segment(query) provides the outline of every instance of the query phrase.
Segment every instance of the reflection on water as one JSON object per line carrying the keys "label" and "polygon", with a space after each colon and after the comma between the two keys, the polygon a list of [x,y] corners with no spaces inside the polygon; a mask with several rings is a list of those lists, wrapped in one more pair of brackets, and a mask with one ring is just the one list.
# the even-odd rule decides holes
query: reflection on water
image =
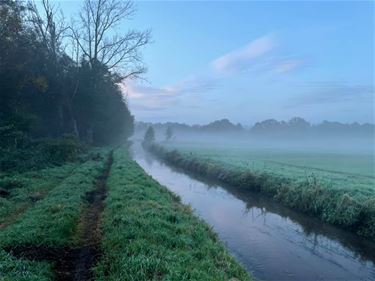
{"label": "reflection on water", "polygon": [[183,202],[192,206],[198,215],[210,224],[228,248],[247,269],[256,277],[263,280],[375,280],[375,245],[356,236],[331,226],[322,223],[317,220],[295,212],[257,194],[244,193],[236,189],[214,185],[200,179],[194,178],[180,171],[165,165],[151,155],[143,151],[139,145],[133,145],[132,150],[133,157],[150,175],[182,198]]}

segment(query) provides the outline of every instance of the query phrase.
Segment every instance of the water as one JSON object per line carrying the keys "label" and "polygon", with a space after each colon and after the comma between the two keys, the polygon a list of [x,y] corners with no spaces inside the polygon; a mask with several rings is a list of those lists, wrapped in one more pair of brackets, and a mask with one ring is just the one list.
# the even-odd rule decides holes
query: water
{"label": "water", "polygon": [[203,180],[192,177],[182,171],[169,167],[148,153],[144,152],[140,146],[133,145],[132,152],[133,157],[144,170],[163,185],[181,197],[183,203],[190,204],[198,215],[211,225],[232,254],[258,279],[265,280],[375,280],[375,244],[347,232],[286,208],[275,202],[258,194],[240,192],[233,188],[216,185]]}

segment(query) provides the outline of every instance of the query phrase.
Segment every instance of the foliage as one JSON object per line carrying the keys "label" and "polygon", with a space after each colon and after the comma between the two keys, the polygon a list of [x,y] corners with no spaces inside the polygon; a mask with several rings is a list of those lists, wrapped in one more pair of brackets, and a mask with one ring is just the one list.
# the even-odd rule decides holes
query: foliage
{"label": "foliage", "polygon": [[97,280],[223,280],[250,280],[246,271],[236,263],[232,256],[227,253],[216,236],[206,224],[194,216],[190,208],[181,204],[176,196],[160,185],[145,173],[135,162],[130,160],[126,152],[122,148],[115,152],[114,161],[108,182],[109,192],[103,218],[103,231],[104,235],[102,245],[104,255],[95,269]]}
{"label": "foliage", "polygon": [[[46,5],[47,19],[43,18],[32,5],[25,8],[23,1],[2,0],[0,5],[0,144],[2,149],[7,149],[2,153],[27,147],[31,139],[50,138],[57,138],[67,134],[73,134],[76,138],[85,143],[101,145],[118,142],[130,136],[133,130],[133,120],[118,84],[120,75],[110,71],[106,65],[101,63],[96,63],[95,68],[84,58],[70,57],[60,46],[65,45],[67,50],[75,49],[75,45],[67,41],[61,41],[67,34],[61,34],[68,27],[60,25],[50,5]],[[5,159],[1,165],[12,170],[13,164]],[[17,157],[26,151],[19,152],[15,151],[13,156]]]}
{"label": "foliage", "polygon": [[149,126],[144,136],[144,143],[148,144],[153,142],[154,140],[155,142],[155,134],[154,130],[152,126]]}
{"label": "foliage", "polygon": [[[195,173],[231,186],[252,191],[261,192],[286,205],[302,212],[318,217],[324,221],[341,227],[375,240],[375,234],[373,224],[375,189],[370,186],[363,189],[344,186],[335,186],[318,178],[313,174],[309,176],[305,175],[305,179],[281,176],[281,174],[269,173],[266,169],[260,170],[255,170],[248,166],[244,167],[237,164],[218,160],[217,158],[211,157],[202,157],[202,155],[193,155],[191,153],[181,153],[175,150],[169,151],[162,147],[154,144],[148,148],[164,160],[171,164],[189,171]],[[365,177],[366,182],[373,182],[373,179]],[[358,180],[362,176],[358,176],[354,179]]]}
{"label": "foliage", "polygon": [[0,156],[0,171],[4,171],[23,172],[29,170],[34,170],[56,165],[61,165],[66,162],[71,161],[76,161],[84,150],[83,146],[78,141],[76,138],[69,136],[65,136],[57,139],[46,139],[35,141],[29,140],[27,145],[21,146],[17,148],[0,148],[1,155]]}
{"label": "foliage", "polygon": [[167,141],[171,139],[173,136],[173,131],[171,127],[169,126],[168,126],[165,132],[165,137]]}

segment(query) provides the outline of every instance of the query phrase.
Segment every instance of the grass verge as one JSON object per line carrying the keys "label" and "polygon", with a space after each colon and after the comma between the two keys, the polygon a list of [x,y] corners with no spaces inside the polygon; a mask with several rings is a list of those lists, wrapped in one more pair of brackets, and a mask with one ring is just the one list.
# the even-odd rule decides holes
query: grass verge
{"label": "grass verge", "polygon": [[319,181],[311,179],[301,182],[294,182],[286,178],[273,176],[263,173],[254,174],[250,170],[230,169],[209,159],[205,159],[180,153],[176,150],[170,151],[157,144],[153,144],[146,147],[147,149],[166,162],[170,164],[188,171],[221,183],[235,187],[252,191],[263,193],[287,206],[310,215],[317,217],[324,221],[356,233],[375,242],[375,197],[357,198],[346,189],[332,189],[319,183]]}
{"label": "grass verge", "polygon": [[102,224],[102,247],[103,255],[95,269],[96,280],[227,280],[251,280],[246,272],[225,249],[216,236],[204,222],[194,216],[190,208],[181,204],[177,197],[159,184],[144,172],[134,161],[130,160],[125,149],[117,149],[114,154],[114,163],[107,183],[108,191]]}
{"label": "grass verge", "polygon": [[104,165],[103,156],[98,159],[92,159],[87,161],[80,166],[68,177],[47,194],[47,196],[28,209],[16,219],[14,223],[0,231],[0,247],[5,248],[28,245],[39,246],[65,246],[77,243],[74,234],[76,230],[76,226],[79,220],[82,207],[84,204],[83,195],[94,188],[95,179],[100,173]]}

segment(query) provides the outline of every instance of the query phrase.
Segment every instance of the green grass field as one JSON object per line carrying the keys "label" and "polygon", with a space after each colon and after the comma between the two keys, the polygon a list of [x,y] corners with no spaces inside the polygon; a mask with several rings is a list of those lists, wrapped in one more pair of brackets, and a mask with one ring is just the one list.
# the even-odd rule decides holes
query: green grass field
{"label": "green grass field", "polygon": [[[92,259],[86,259],[87,248],[93,249],[93,256],[100,257],[88,268],[92,278],[77,278],[73,280],[221,280],[251,280],[246,272],[227,251],[206,223],[194,216],[190,208],[181,204],[179,199],[145,173],[135,162],[130,159],[125,148],[118,148],[113,154],[113,162],[108,149],[97,151],[83,162],[76,162],[27,173],[3,175],[1,179],[3,188],[7,188],[11,192],[8,196],[0,198],[0,213],[5,216],[1,218],[0,237],[0,281],[28,281],[64,279],[77,274],[83,268],[75,265]],[[104,188],[106,198],[100,193]],[[96,211],[99,217],[94,217]]]}
{"label": "green grass field", "polygon": [[375,189],[374,162],[373,155],[340,153],[306,152],[302,151],[254,149],[245,147],[235,147],[215,146],[215,144],[169,143],[162,143],[165,148],[158,146],[150,149],[168,162],[197,174],[218,180],[223,183],[255,191],[259,191],[292,208],[317,217],[328,223],[334,224],[375,240]]}
{"label": "green grass field", "polygon": [[272,176],[283,177],[298,182],[304,181],[313,177],[323,184],[331,188],[344,189],[350,192],[354,191],[357,195],[362,194],[366,197],[369,196],[375,196],[375,160],[374,155],[368,154],[338,153],[298,151],[277,149],[253,149],[250,147],[228,147],[203,144],[186,143],[175,144],[171,143],[166,146],[171,149],[176,149],[189,157],[192,156],[208,160],[213,161],[230,169],[234,169],[244,171],[250,171],[256,174],[267,174]]}
{"label": "green grass field", "polygon": [[243,268],[236,263],[233,257],[229,255],[217,237],[205,223],[194,216],[190,208],[181,204],[177,197],[146,174],[134,161],[130,160],[125,150],[118,150],[115,154],[115,161],[108,182],[109,192],[106,202],[107,207],[104,212],[103,239],[102,243],[104,254],[96,269],[97,280],[174,280],[178,281],[187,280],[232,280],[249,280],[250,278]]}

